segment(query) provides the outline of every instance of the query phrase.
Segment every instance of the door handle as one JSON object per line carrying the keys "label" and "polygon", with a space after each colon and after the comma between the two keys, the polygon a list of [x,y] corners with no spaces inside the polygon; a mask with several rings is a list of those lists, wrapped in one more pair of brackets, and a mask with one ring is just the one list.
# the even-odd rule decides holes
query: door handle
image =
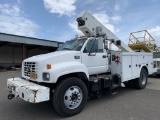
{"label": "door handle", "polygon": [[106,58],[108,56],[104,55],[103,54],[102,58]]}

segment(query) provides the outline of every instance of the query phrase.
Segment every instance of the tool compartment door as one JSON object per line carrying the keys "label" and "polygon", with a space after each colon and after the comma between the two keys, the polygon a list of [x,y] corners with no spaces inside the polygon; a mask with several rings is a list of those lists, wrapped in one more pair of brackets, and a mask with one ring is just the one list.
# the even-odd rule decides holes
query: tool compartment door
{"label": "tool compartment door", "polygon": [[138,60],[138,56],[137,55],[133,55],[132,58],[132,67],[131,65],[132,69],[132,73],[134,79],[135,78],[139,76],[139,69]]}
{"label": "tool compartment door", "polygon": [[122,74],[123,78],[122,76],[122,82],[132,79],[132,56],[130,55],[123,55],[122,58]]}

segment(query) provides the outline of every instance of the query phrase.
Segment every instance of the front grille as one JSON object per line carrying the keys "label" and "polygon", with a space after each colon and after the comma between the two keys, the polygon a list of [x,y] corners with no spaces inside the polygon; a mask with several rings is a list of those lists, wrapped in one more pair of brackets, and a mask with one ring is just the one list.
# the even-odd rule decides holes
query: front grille
{"label": "front grille", "polygon": [[38,74],[37,76],[38,72],[38,64],[35,62],[24,62],[24,76],[29,77],[30,77],[31,72],[32,73],[35,73],[36,75],[36,80],[37,78]]}

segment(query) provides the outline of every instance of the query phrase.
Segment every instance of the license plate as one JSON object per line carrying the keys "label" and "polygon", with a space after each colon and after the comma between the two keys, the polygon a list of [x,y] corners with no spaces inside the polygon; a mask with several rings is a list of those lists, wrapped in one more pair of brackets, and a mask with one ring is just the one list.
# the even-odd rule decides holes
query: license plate
{"label": "license plate", "polygon": [[30,74],[30,78],[32,79],[36,79],[36,73],[32,72]]}

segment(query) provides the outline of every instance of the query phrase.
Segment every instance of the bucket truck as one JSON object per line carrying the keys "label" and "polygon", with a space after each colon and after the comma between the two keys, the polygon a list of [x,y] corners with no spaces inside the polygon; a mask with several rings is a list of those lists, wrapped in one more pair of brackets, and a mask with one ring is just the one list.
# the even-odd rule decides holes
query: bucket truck
{"label": "bucket truck", "polygon": [[[46,54],[34,56],[26,59],[22,62],[22,78],[9,78],[7,81],[7,85],[10,91],[8,99],[16,98],[20,98],[28,102],[33,103],[37,103],[51,100],[55,109],[60,115],[65,116],[72,116],[80,113],[85,106],[87,102],[88,97],[92,95],[101,96],[101,89],[113,91],[119,87],[121,87],[121,83],[124,83],[127,87],[132,86],[138,89],[144,89],[147,84],[147,76],[153,73],[153,57],[152,53],[138,53],[133,51],[126,45],[108,29],[96,19],[93,15],[86,11],[83,11],[77,19],[78,29],[82,31],[88,38],[81,38],[74,40],[67,41],[65,44],[58,48],[58,50],[54,52]],[[112,44],[116,45],[121,51],[114,51],[110,50],[110,45]]]}

